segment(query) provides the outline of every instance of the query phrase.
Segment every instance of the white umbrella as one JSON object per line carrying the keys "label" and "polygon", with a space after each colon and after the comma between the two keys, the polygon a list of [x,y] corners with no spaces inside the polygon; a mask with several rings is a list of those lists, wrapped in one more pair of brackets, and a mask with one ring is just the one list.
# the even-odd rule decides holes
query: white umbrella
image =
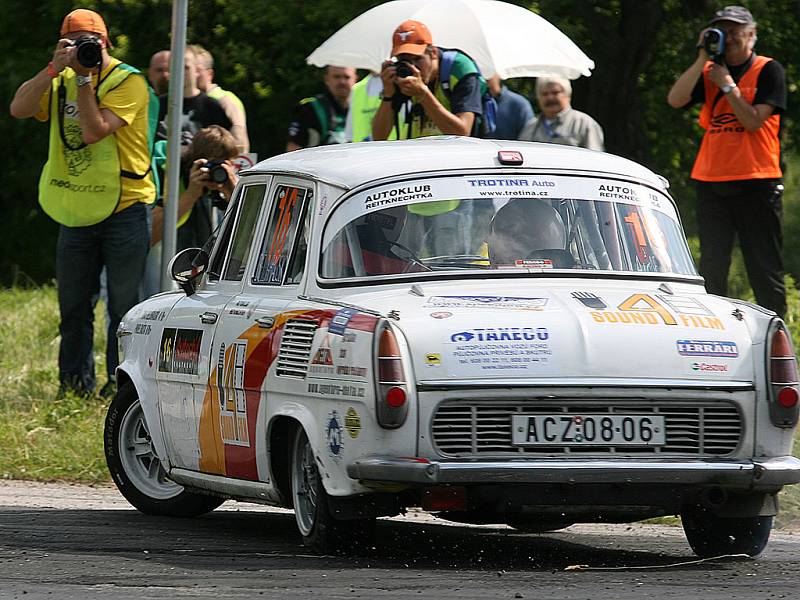
{"label": "white umbrella", "polygon": [[427,25],[437,46],[460,49],[473,57],[486,78],[497,72],[502,78],[556,75],[574,79],[582,75],[589,76],[594,63],[575,43],[545,19],[527,9],[495,0],[394,0],[370,9],[347,24],[329,38],[306,59],[308,63],[321,67],[326,65],[347,66],[379,72],[381,65],[391,54],[391,40],[394,29],[407,19],[415,19]]}

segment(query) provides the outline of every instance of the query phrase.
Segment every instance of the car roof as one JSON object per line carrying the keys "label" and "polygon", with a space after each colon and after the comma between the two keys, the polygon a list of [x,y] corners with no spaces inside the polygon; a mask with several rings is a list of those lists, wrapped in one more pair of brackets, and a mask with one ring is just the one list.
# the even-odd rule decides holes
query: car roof
{"label": "car roof", "polygon": [[[489,140],[458,136],[436,136],[403,141],[353,143],[315,147],[283,154],[261,161],[241,174],[283,173],[309,177],[351,189],[371,181],[419,172],[482,169],[511,169],[582,172],[612,174],[639,180],[661,189],[666,188],[666,181],[642,165],[616,155],[563,145],[515,141]],[[521,167],[509,167],[498,163],[499,150],[516,150],[522,153],[525,161]]]}

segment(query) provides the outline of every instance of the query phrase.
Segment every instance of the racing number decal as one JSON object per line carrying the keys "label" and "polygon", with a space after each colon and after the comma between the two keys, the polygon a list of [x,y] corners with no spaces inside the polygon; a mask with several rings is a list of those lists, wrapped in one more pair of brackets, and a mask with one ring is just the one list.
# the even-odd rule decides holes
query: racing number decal
{"label": "racing number decal", "polygon": [[637,257],[642,265],[649,263],[650,258],[647,241],[638,210],[632,208],[631,213],[624,217],[624,221],[631,227],[636,245]]}
{"label": "racing number decal", "polygon": [[670,325],[677,325],[677,321],[671,313],[651,296],[644,294],[634,294],[624,301],[618,307],[620,311],[634,311],[640,313],[655,313],[662,319],[665,324]]}
{"label": "racing number decal", "polygon": [[298,188],[286,188],[281,193],[278,207],[279,213],[278,221],[273,236],[267,259],[270,264],[276,265],[284,248],[291,220],[292,211],[297,200]]}

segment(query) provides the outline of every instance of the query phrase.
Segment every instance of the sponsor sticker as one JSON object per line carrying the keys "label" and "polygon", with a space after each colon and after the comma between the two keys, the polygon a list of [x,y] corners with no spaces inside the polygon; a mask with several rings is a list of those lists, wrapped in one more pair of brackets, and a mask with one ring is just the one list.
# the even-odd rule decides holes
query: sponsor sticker
{"label": "sponsor sticker", "polygon": [[450,335],[447,345],[448,351],[446,362],[449,375],[468,377],[522,373],[529,369],[543,366],[549,363],[553,353],[550,343],[550,333],[546,327],[492,327],[490,328],[475,328],[457,332]]}
{"label": "sponsor sticker", "polygon": [[197,375],[203,330],[166,328],[163,331],[159,349],[158,372]]}
{"label": "sponsor sticker", "polygon": [[308,393],[329,396],[363,398],[365,397],[366,388],[357,385],[313,382],[309,382],[307,386]]}
{"label": "sponsor sticker", "polygon": [[438,353],[427,353],[425,357],[426,364],[432,366],[440,366],[442,361],[441,360],[441,355]]}
{"label": "sponsor sticker", "polygon": [[702,372],[713,372],[724,373],[728,371],[728,365],[724,364],[711,364],[703,362],[696,362],[692,364],[692,370]]}
{"label": "sponsor sticker", "polygon": [[352,407],[349,407],[346,413],[344,422],[345,428],[352,439],[358,438],[361,428],[361,421],[360,416],[356,410]]}
{"label": "sponsor sticker", "polygon": [[735,358],[739,356],[738,346],[735,342],[727,341],[699,340],[676,340],[677,352],[682,356],[701,356],[716,357]]}
{"label": "sponsor sticker", "polygon": [[[520,297],[500,296],[469,295],[465,296],[430,296],[424,306],[448,308],[481,308],[523,310],[539,310],[546,306],[548,299],[536,297]],[[451,317],[451,312],[446,314]]]}
{"label": "sponsor sticker", "polygon": [[150,324],[144,323],[137,323],[134,330],[134,334],[143,335],[147,336],[150,335],[152,329]]}
{"label": "sponsor sticker", "polygon": [[326,429],[327,446],[330,456],[336,459],[340,458],[343,447],[343,435],[342,426],[340,422],[338,412],[335,410],[328,414]]}
{"label": "sponsor sticker", "polygon": [[340,308],[332,318],[329,325],[328,330],[329,333],[337,335],[343,335],[348,324],[352,318],[358,312],[354,309],[348,308]]}
{"label": "sponsor sticker", "polygon": [[165,311],[161,310],[154,310],[152,311],[147,311],[141,316],[142,320],[164,321],[166,315]]}
{"label": "sponsor sticker", "polygon": [[581,303],[586,307],[591,309],[602,310],[607,308],[607,304],[597,295],[591,292],[586,292],[576,291],[571,294],[572,297]]}

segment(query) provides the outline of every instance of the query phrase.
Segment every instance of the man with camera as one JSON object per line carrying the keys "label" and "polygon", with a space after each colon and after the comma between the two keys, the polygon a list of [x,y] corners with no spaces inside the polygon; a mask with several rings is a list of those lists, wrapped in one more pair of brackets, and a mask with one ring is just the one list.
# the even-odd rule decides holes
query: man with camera
{"label": "man with camera", "polygon": [[710,293],[726,296],[728,274],[734,237],[738,236],[751,286],[759,304],[783,316],[787,310],[782,257],[782,231],[781,222],[783,185],[780,161],[780,142],[781,116],[786,106],[786,85],[783,67],[774,59],[757,55],[753,50],[756,40],[756,24],[750,12],[741,6],[727,6],[717,12],[699,38],[697,59],[672,85],[667,100],[673,108],[684,108],[697,103],[703,104],[698,123],[706,130],[691,174],[697,182],[697,217],[701,252],[700,269]]}
{"label": "man with camera", "polygon": [[151,108],[156,110],[156,100],[141,72],[108,55],[109,39],[105,23],[98,13],[78,8],[64,18],[56,48],[48,65],[18,88],[9,108],[12,116],[50,122],[48,158],[39,181],[39,202],[46,213],[60,224],[56,265],[61,322],[60,327],[59,373],[62,392],[91,393],[95,387],[93,344],[93,312],[98,296],[101,269],[106,267],[108,292],[108,325],[106,364],[109,379],[100,394],[113,394],[115,369],[118,363],[116,329],[122,316],[138,301],[138,289],[146,258],[149,238],[145,206],[154,201],[155,189],[151,167],[150,144]]}
{"label": "man with camera", "polygon": [[[176,252],[188,248],[203,246],[212,233],[213,227],[212,211],[214,207],[224,211],[238,181],[238,174],[231,161],[238,155],[237,141],[229,131],[218,125],[212,125],[197,132],[191,143],[183,152],[181,163],[181,188],[178,201],[178,227],[176,245]],[[150,243],[153,247],[162,240],[163,230],[163,208],[155,205],[152,216],[152,230]]]}
{"label": "man with camera", "polygon": [[[392,59],[383,63],[381,74],[383,82],[383,101],[373,120],[373,140],[386,140],[393,128],[397,128],[398,140],[445,134],[469,136],[478,136],[482,112],[482,82],[477,65],[463,52],[456,51],[452,59],[452,66],[446,82],[439,82],[444,50],[433,45],[432,36],[426,25],[418,21],[408,19],[394,31],[393,38]],[[399,121],[399,111],[407,102],[410,106],[406,114],[405,127]]]}

